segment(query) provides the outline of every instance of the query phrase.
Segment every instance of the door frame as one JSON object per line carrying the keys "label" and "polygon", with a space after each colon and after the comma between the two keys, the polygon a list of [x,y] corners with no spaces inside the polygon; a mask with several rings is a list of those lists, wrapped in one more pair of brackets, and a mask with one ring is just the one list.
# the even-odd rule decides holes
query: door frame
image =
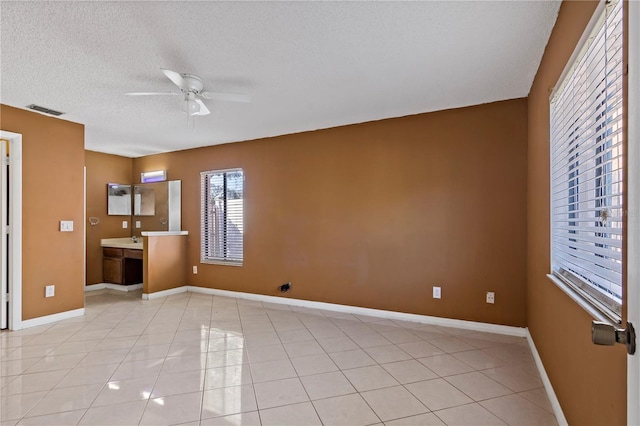
{"label": "door frame", "polygon": [[9,226],[8,219],[8,210],[9,205],[8,194],[8,156],[9,142],[4,139],[0,139],[0,183],[1,193],[0,206],[1,210],[0,215],[1,220],[0,225],[0,272],[2,276],[0,276],[0,286],[2,293],[0,312],[2,316],[0,319],[1,329],[8,328],[8,312],[4,310],[9,307],[8,292],[9,281],[8,276],[9,267],[8,262],[8,249],[9,245],[7,239],[5,226]]}
{"label": "door frame", "polygon": [[[640,263],[636,260],[640,258],[640,98],[639,94],[640,88],[640,2],[629,0],[628,5],[628,92],[627,109],[628,153],[628,198],[627,221],[628,230],[627,253],[627,321],[634,324],[636,332],[640,331]],[[627,424],[640,424],[640,368],[640,354],[637,348],[636,354],[627,356]]]}
{"label": "door frame", "polygon": [[[629,14],[629,35],[628,58],[629,64],[627,95],[628,176],[627,181],[628,190],[627,227],[627,259],[640,259],[640,97],[637,93],[640,89],[640,2],[631,1],[627,2]],[[640,424],[640,376],[640,354],[636,348],[636,355],[627,355],[627,424],[632,425]],[[627,261],[627,321],[633,323],[640,332],[640,262]]]}
{"label": "door frame", "polygon": [[10,226],[9,241],[9,280],[8,284],[9,292],[9,317],[8,326],[9,330],[20,330],[22,326],[22,134],[0,130],[0,138],[9,140],[9,222]]}

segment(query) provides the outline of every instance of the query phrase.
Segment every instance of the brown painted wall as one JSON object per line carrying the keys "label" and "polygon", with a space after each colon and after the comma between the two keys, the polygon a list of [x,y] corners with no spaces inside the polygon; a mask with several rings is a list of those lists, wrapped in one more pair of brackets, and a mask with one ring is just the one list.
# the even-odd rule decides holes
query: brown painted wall
{"label": "brown painted wall", "polygon": [[[100,240],[106,238],[112,238],[127,237],[131,235],[131,216],[108,216],[107,211],[107,183],[119,183],[126,184],[131,183],[132,175],[132,159],[130,158],[90,151],[85,151],[87,210],[87,222],[86,253],[87,257],[86,280],[87,285],[103,282],[102,267],[102,249],[100,245]],[[92,226],[88,221],[90,217],[97,217],[100,221],[98,225]],[[122,220],[127,220],[129,225],[127,229],[122,228]]]}
{"label": "brown painted wall", "polygon": [[[508,101],[266,139],[169,153],[134,159],[134,176],[143,171],[166,169],[170,179],[182,179],[182,224],[190,232],[188,248],[188,280],[191,285],[278,296],[277,286],[291,280],[293,287],[287,297],[518,326],[526,325],[526,99]],[[240,167],[245,171],[245,216],[244,265],[240,267],[200,264],[200,171]],[[496,305],[485,304],[485,291],[496,291]],[[442,286],[442,300],[431,299],[433,285]],[[191,265],[199,265],[199,275],[191,275]]]}
{"label": "brown painted wall", "polygon": [[187,284],[186,274],[187,270],[187,236],[150,236],[143,238],[143,251],[144,259],[143,282],[143,293],[148,294],[183,286]]}
{"label": "brown painted wall", "polygon": [[549,89],[555,85],[596,7],[597,2],[577,2],[569,1],[562,4],[557,22],[550,39],[528,99],[529,124],[528,173],[528,326],[569,424],[576,425],[621,425],[626,423],[626,359],[624,347],[608,347],[596,346],[591,343],[590,326],[592,318],[545,276],[550,271],[549,168]]}
{"label": "brown painted wall", "polygon": [[[84,266],[83,239],[84,191],[83,176],[84,154],[84,125],[78,124],[0,104],[0,129],[22,134],[23,152],[23,171],[22,274],[23,320],[80,308],[84,306],[83,282]],[[74,220],[74,232],[59,232],[60,220]],[[53,298],[44,298],[45,288],[49,283],[57,287]]]}

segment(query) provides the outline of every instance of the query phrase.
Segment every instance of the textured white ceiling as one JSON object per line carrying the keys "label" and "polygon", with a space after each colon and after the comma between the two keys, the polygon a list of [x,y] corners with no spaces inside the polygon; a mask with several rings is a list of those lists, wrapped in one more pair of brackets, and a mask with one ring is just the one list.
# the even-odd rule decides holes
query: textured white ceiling
{"label": "textured white ceiling", "polygon": [[[68,113],[61,118],[86,124],[86,149],[134,157],[163,152],[305,131],[527,96],[559,9],[560,1],[298,2],[26,2],[0,1],[1,26],[0,31],[0,102],[22,108],[33,103]],[[187,126],[186,116],[179,111],[179,97],[130,97],[123,94],[130,91],[170,91],[176,88],[160,71],[161,67],[202,76],[206,90],[245,93],[253,97],[250,104],[215,101],[206,102],[213,114],[195,118],[195,128]]]}

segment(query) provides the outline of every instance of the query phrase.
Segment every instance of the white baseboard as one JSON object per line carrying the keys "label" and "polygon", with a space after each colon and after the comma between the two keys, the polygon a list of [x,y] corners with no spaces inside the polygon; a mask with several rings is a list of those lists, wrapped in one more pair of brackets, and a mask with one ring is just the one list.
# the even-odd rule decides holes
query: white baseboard
{"label": "white baseboard", "polygon": [[174,288],[161,291],[152,293],[142,293],[142,299],[147,300],[151,300],[172,295],[183,293],[188,291],[188,286],[183,286]]}
{"label": "white baseboard", "polygon": [[89,292],[99,290],[105,289],[106,284],[105,283],[101,283],[99,284],[85,285],[84,290],[85,292]]}
{"label": "white baseboard", "polygon": [[50,323],[85,315],[85,308],[75,309],[76,310],[67,311],[55,314],[44,316],[22,321],[21,324],[21,329],[44,325],[45,325]]}
{"label": "white baseboard", "polygon": [[189,292],[259,301],[264,302],[304,307],[358,315],[373,316],[386,319],[406,321],[472,330],[477,331],[522,337],[526,337],[526,328],[445,318],[383,310],[344,305],[329,303],[257,294],[207,288],[195,286],[184,286],[142,295],[143,300],[149,300],[185,292]]}
{"label": "white baseboard", "polygon": [[568,424],[556,395],[538,352],[528,328],[526,331],[526,337],[532,354],[549,399],[559,426],[568,426]]}
{"label": "white baseboard", "polygon": [[522,337],[526,337],[526,329],[522,327],[509,326],[429,316],[383,310],[351,306],[322,302],[272,296],[215,289],[192,286],[187,286],[189,292],[190,292],[245,299],[258,301],[319,309],[352,314],[378,317],[388,319],[415,322],[434,325],[459,328],[477,331]]}
{"label": "white baseboard", "polygon": [[109,289],[114,290],[126,292],[137,290],[143,288],[143,284],[123,285],[108,283],[98,283],[100,284],[86,285],[84,291],[87,292],[105,289]]}

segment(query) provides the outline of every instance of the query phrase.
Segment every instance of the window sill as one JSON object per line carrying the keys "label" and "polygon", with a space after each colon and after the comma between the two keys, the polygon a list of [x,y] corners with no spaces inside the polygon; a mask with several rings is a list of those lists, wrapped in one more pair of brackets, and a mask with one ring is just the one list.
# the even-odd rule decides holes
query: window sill
{"label": "window sill", "polygon": [[595,319],[615,325],[619,325],[621,323],[615,320],[596,307],[577,291],[552,274],[547,274],[547,277],[568,296]]}
{"label": "window sill", "polygon": [[208,264],[226,266],[242,267],[243,266],[243,262],[230,262],[211,260],[207,260],[201,259],[200,263],[203,264]]}

